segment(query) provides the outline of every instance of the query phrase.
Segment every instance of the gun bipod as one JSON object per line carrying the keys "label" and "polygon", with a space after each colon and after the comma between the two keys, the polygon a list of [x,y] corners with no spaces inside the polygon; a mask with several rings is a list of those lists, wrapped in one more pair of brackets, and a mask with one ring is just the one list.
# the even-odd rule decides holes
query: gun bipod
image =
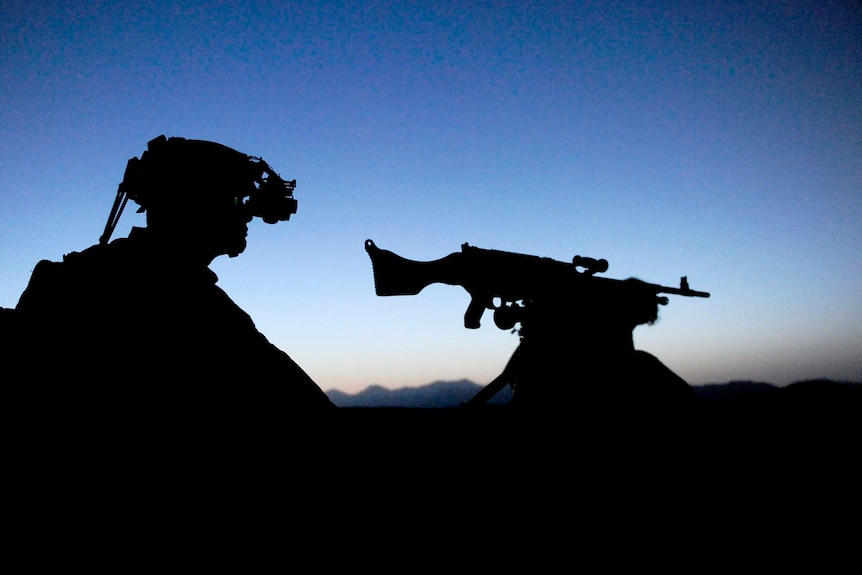
{"label": "gun bipod", "polygon": [[518,362],[520,347],[520,343],[507,363],[503,370],[498,376],[479,391],[469,400],[461,405],[464,407],[474,407],[485,404],[499,392],[508,384],[514,386],[516,378],[516,369]]}

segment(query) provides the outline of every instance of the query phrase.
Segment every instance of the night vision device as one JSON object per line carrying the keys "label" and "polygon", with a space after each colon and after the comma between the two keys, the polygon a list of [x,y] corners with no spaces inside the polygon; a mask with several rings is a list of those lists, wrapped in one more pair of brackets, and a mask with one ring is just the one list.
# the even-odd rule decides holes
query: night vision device
{"label": "night vision device", "polygon": [[251,216],[259,217],[266,223],[273,224],[279,221],[287,221],[297,210],[297,201],[292,195],[296,185],[296,179],[288,181],[281,178],[262,158],[249,156],[249,160],[254,167],[255,178],[254,176],[255,188],[243,202]]}

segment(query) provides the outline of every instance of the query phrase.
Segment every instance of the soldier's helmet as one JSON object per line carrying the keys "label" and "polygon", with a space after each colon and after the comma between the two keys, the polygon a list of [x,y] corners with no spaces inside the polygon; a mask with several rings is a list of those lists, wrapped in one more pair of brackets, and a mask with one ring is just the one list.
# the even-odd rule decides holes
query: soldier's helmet
{"label": "soldier's helmet", "polygon": [[293,196],[296,180],[283,180],[262,158],[245,154],[216,142],[175,137],[167,138],[162,135],[148,142],[148,149],[139,157],[134,157],[129,160],[103,233],[99,240],[102,245],[108,242],[129,198],[140,206],[139,212],[146,211],[148,224],[161,223],[177,223],[229,212],[248,221],[256,216],[271,224],[289,219],[297,210],[297,202]]}
{"label": "soldier's helmet", "polygon": [[138,158],[129,159],[120,190],[140,206],[139,212],[147,211],[148,215],[163,212],[177,213],[205,211],[222,207],[236,207],[246,210],[249,217],[258,216],[268,223],[288,220],[296,211],[297,203],[293,196],[295,181],[285,181],[260,157],[250,156],[216,142],[175,137],[167,138],[162,135],[150,141],[147,150]]}

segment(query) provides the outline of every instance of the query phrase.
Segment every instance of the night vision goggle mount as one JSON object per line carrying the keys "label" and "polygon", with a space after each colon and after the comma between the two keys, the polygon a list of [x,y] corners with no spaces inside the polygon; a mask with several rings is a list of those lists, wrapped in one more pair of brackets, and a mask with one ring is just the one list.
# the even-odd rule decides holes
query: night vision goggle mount
{"label": "night vision goggle mount", "polygon": [[[246,209],[249,215],[262,218],[265,223],[272,224],[282,221],[287,221],[297,210],[297,202],[293,195],[296,185],[296,180],[284,180],[260,157],[246,155],[216,143],[172,138],[168,139],[163,135],[148,142],[148,151],[143,154],[141,158],[133,157],[127,163],[123,181],[119,184],[116,197],[103,233],[99,240],[99,244],[107,244],[129,198],[142,205],[137,212],[147,210],[146,201],[141,197],[146,195],[140,184],[146,172],[160,169],[151,167],[154,160],[149,159],[148,154],[168,154],[171,142],[198,145],[213,151],[214,155],[224,155],[229,158],[231,164],[238,159],[237,168],[248,176],[246,181],[254,184],[240,191],[243,196],[237,196],[235,201]],[[216,157],[210,161],[220,168],[224,168]]]}
{"label": "night vision goggle mount", "polygon": [[280,221],[287,221],[297,210],[297,202],[293,195],[296,185],[296,180],[283,180],[261,157],[249,156],[249,161],[253,165],[255,188],[247,198],[244,203],[252,216],[259,217],[266,223],[274,224]]}

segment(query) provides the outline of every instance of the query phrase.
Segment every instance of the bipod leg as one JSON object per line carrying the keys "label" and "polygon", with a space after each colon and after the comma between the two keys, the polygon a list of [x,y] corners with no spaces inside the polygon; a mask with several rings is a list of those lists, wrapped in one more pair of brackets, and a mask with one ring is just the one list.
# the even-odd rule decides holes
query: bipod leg
{"label": "bipod leg", "polygon": [[505,385],[510,384],[514,381],[516,358],[519,356],[520,344],[507,363],[503,371],[493,380],[483,388],[473,397],[462,405],[465,407],[473,407],[484,404],[500,391]]}

